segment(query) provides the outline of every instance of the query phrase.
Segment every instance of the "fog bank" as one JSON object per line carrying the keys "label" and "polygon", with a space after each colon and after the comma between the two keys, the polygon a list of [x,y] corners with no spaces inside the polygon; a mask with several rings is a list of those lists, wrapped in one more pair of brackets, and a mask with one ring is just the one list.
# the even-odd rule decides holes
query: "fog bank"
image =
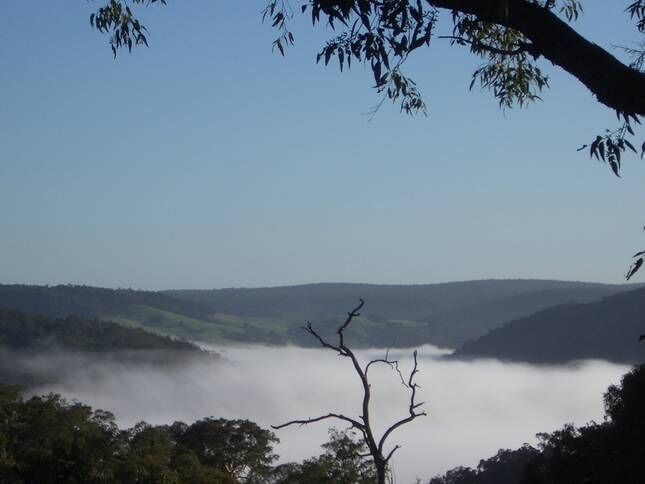
{"label": "fog bank", "polygon": [[[112,411],[121,427],[130,426],[141,420],[154,424],[164,424],[179,420],[189,423],[207,416],[250,419],[265,427],[292,419],[313,417],[333,411],[359,418],[362,387],[348,360],[324,349],[248,347],[244,348],[216,348],[228,361],[195,362],[174,368],[135,367],[102,361],[87,361],[78,367],[73,376],[60,383],[37,388],[36,393],[57,392],[95,407]],[[412,483],[417,476],[424,480],[457,465],[475,466],[480,458],[490,457],[500,448],[515,448],[526,442],[535,443],[535,432],[550,431],[570,422],[580,425],[592,420],[601,420],[603,414],[602,395],[608,385],[617,382],[629,367],[597,361],[588,361],[569,366],[540,367],[487,360],[465,362],[441,361],[435,357],[443,352],[429,345],[420,348],[418,383],[422,386],[418,397],[428,414],[401,428],[390,437],[390,449],[395,443],[402,446],[392,461],[398,484]],[[380,432],[390,423],[406,415],[409,395],[396,375],[387,367],[369,369],[373,392],[373,417]],[[342,424],[329,421],[302,427],[287,428],[276,432],[281,441],[276,449],[281,461],[298,461],[321,453],[320,444],[327,440],[327,427]],[[402,371],[409,371],[411,351],[398,350],[389,355],[400,358]],[[365,359],[385,356],[383,350],[366,350],[358,353]]]}

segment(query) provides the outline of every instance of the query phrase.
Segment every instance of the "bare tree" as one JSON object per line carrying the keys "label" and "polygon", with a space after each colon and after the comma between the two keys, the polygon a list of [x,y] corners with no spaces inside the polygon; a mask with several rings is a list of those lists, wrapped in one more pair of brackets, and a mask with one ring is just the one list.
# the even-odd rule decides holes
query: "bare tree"
{"label": "bare tree", "polygon": [[[416,410],[425,402],[416,403],[418,384],[413,380],[418,370],[417,350],[413,352],[413,367],[406,380],[399,368],[398,360],[389,359],[389,351],[384,358],[370,360],[363,368],[354,353],[345,343],[344,332],[354,318],[360,316],[359,312],[364,305],[362,298],[359,305],[348,313],[347,318],[337,331],[339,341],[337,345],[332,344],[327,341],[315,330],[310,322],[302,328],[315,337],[323,347],[333,350],[341,356],[349,358],[355,370],[361,381],[363,389],[362,412],[358,420],[339,413],[330,413],[318,417],[300,420],[293,420],[271,428],[278,430],[292,425],[304,425],[328,419],[335,419],[343,421],[359,430],[369,451],[364,457],[371,457],[377,472],[378,484],[385,484],[388,464],[392,456],[401,447],[397,444],[386,454],[384,448],[387,439],[395,430],[421,416],[427,415],[425,411]],[[375,435],[370,418],[371,385],[368,380],[368,372],[371,366],[378,364],[389,365],[399,376],[403,385],[410,392],[408,411],[408,415],[389,426],[379,439]]]}

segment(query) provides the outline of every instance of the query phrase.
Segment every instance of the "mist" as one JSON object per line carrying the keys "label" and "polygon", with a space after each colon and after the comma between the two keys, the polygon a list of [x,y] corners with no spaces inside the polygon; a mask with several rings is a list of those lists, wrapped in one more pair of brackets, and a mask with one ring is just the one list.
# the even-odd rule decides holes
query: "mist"
{"label": "mist", "polygon": [[[77,355],[70,359],[60,354],[30,360],[31,369],[41,367],[65,376],[56,383],[38,387],[32,392],[37,394],[53,392],[114,413],[119,427],[129,427],[142,420],[154,424],[166,424],[178,420],[189,423],[208,416],[249,419],[266,428],[297,418],[315,417],[332,411],[358,418],[362,396],[360,382],[349,361],[328,350],[287,347],[242,347],[212,348],[222,355],[224,359],[194,361],[177,366],[136,365],[113,358],[91,359]],[[552,431],[567,423],[581,425],[593,420],[600,421],[603,415],[602,395],[609,384],[616,383],[629,367],[600,361],[587,361],[565,366],[535,366],[487,360],[463,362],[439,359],[445,351],[432,346],[424,346],[419,349],[418,401],[425,401],[424,409],[428,414],[403,427],[390,436],[388,447],[402,445],[392,460],[394,475],[398,484],[414,483],[417,476],[424,481],[457,465],[476,466],[479,460],[493,455],[501,448],[513,448],[536,441],[535,433]],[[379,434],[396,420],[406,416],[409,395],[395,372],[385,366],[369,370],[373,394],[372,416]],[[303,427],[297,426],[275,431],[281,442],[275,448],[281,462],[298,461],[321,453],[320,445],[327,441],[328,427],[344,428],[343,423],[330,420]],[[389,357],[400,358],[402,372],[410,372],[412,350],[398,350]],[[384,349],[358,351],[359,357],[365,360],[384,356]]]}

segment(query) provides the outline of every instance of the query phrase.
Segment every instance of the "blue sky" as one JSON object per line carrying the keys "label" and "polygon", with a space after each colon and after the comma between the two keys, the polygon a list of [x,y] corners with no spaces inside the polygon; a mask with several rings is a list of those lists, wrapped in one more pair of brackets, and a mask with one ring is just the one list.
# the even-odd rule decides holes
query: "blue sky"
{"label": "blue sky", "polygon": [[[429,106],[429,117],[408,117],[386,104],[371,122],[365,114],[378,100],[368,70],[359,65],[347,72],[315,65],[315,53],[330,32],[301,21],[295,24],[296,44],[283,59],[271,52],[272,29],[261,23],[262,2],[170,1],[168,6],[140,12],[150,30],[150,46],[113,59],[105,38],[90,29],[88,16],[101,2],[71,1],[63,8],[55,2],[4,0],[0,20],[0,222],[0,283],[70,283],[155,289],[277,285],[327,281],[418,283],[486,278],[529,277],[621,282],[630,254],[642,247],[644,162],[631,156],[620,179],[576,148],[616,121],[613,113],[599,105],[576,80],[543,62],[552,86],[541,103],[503,113],[488,92],[468,91],[470,75],[478,60],[441,40],[413,57],[406,70],[415,78]],[[635,32],[622,12],[623,2],[588,1],[578,29],[619,56],[611,46],[636,40]]]}

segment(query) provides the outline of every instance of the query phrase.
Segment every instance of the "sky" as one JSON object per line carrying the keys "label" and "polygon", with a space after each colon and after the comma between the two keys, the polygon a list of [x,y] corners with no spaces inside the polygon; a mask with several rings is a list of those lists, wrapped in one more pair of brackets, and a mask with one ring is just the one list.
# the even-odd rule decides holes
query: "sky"
{"label": "sky", "polygon": [[[313,30],[306,18],[294,21],[296,44],[283,58],[270,50],[275,31],[261,21],[262,2],[169,1],[167,6],[144,9],[139,13],[150,30],[150,46],[113,58],[105,37],[90,29],[89,16],[102,2],[77,0],[70,2],[3,0],[0,25],[0,283],[73,284],[150,289],[272,286],[316,282],[425,283],[488,278],[537,278],[621,282],[631,254],[642,247],[644,162],[631,156],[620,179],[576,148],[616,123],[614,114],[599,104],[577,80],[542,61],[552,81],[542,101],[527,108],[501,111],[489,92],[467,89],[478,59],[438,38],[411,58],[405,71],[415,79],[429,107],[429,116],[408,117],[386,103],[372,120],[366,114],[378,101],[369,70],[359,65],[341,74],[335,66],[315,65],[315,53],[332,34],[325,26]],[[637,34],[622,11],[626,2],[588,1],[576,29],[620,57],[614,45],[634,42]],[[441,24],[439,34],[449,33],[449,23]]]}

